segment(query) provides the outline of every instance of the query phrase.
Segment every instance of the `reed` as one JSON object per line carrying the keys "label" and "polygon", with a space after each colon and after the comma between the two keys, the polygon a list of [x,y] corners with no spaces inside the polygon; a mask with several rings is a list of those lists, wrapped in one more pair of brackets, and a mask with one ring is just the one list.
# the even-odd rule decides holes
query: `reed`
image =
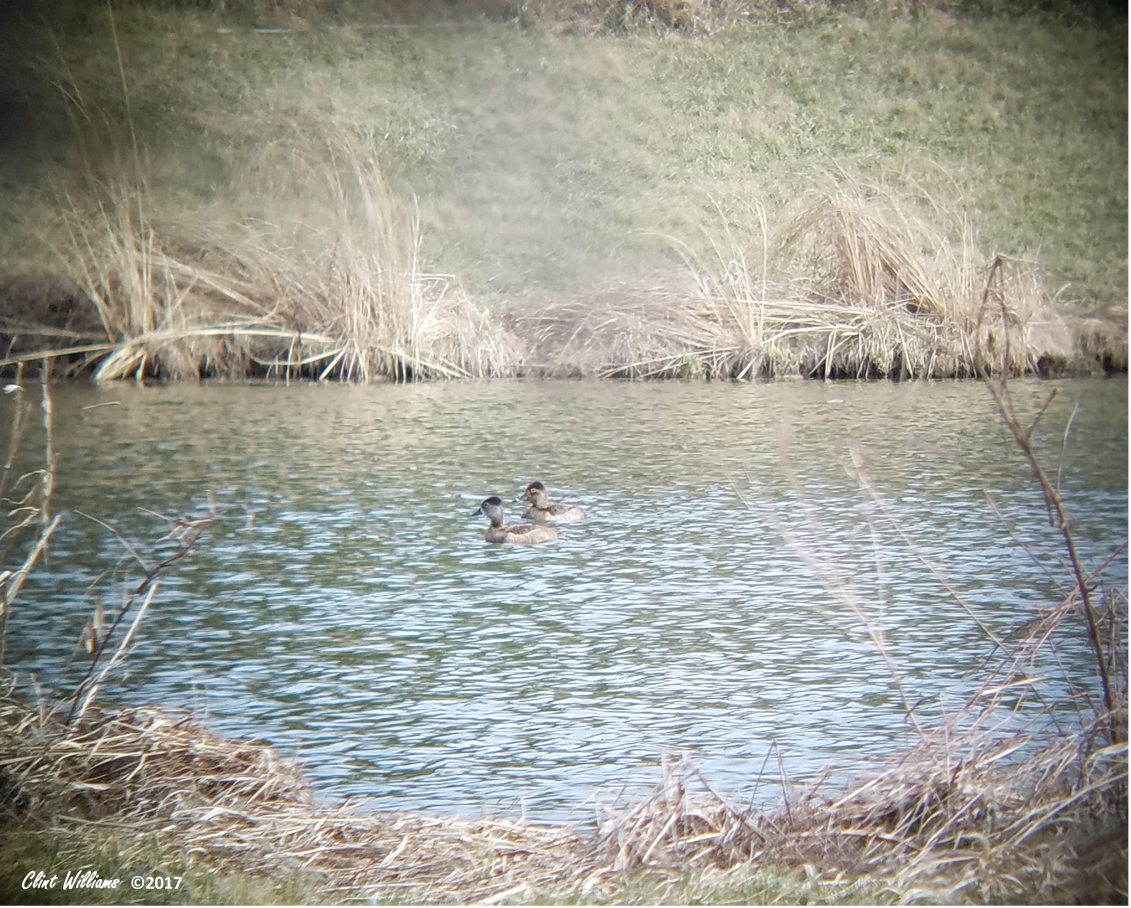
{"label": "reed", "polygon": [[22,382],[22,371],[18,371],[15,380],[4,387],[3,394],[15,397],[11,412],[8,447],[0,470],[0,605],[0,667],[3,663],[7,634],[14,603],[33,571],[46,554],[52,537],[61,522],[61,517],[52,514],[52,500],[55,487],[55,461],[52,400],[47,384],[41,385],[41,402],[43,433],[42,465],[36,470],[19,471],[17,458],[21,448],[28,446],[32,408],[25,398],[27,391]]}
{"label": "reed", "polygon": [[386,178],[375,154],[359,139],[341,135],[333,139],[326,158],[331,164],[313,167],[310,178],[318,189],[308,201],[307,213],[294,241],[277,224],[268,232],[276,248],[260,249],[260,256],[271,263],[284,284],[288,323],[309,325],[322,334],[339,339],[337,348],[319,374],[320,379],[335,374],[344,380],[463,378],[513,374],[519,353],[513,340],[461,291],[453,276],[425,272],[421,267],[419,214],[408,193],[397,193]]}
{"label": "reed", "polygon": [[[210,373],[239,374],[233,365],[251,355],[255,342],[265,336],[277,340],[290,336],[272,319],[262,277],[217,244],[195,241],[189,236],[175,237],[154,219],[143,188],[121,184],[100,192],[93,212],[74,202],[65,213],[71,244],[66,260],[75,264],[84,299],[95,311],[102,331],[77,337],[82,343],[42,352],[53,357],[70,360],[65,372],[93,371],[95,381],[153,376],[172,379],[197,378]],[[220,261],[219,270],[204,263]]]}
{"label": "reed", "polygon": [[95,834],[127,829],[134,840],[156,834],[171,852],[216,870],[279,878],[301,877],[333,901],[367,898],[433,902],[623,900],[645,879],[662,891],[723,874],[732,888],[766,873],[808,880],[807,899],[881,891],[941,901],[1109,901],[1126,892],[1125,748],[1088,747],[1080,737],[1037,748],[1026,734],[1002,740],[943,728],[885,770],[840,792],[818,787],[790,795],[778,809],[758,814],[719,795],[693,767],[666,765],[661,783],[643,801],[605,811],[595,832],[505,819],[471,821],[406,814],[364,814],[319,803],[297,769],[262,742],[219,739],[184,713],[150,709],[90,711],[79,723],[63,725],[9,694],[0,698],[0,760],[9,780],[5,808],[21,819],[50,816],[64,828],[80,825]]}
{"label": "reed", "polygon": [[[839,791],[822,781],[798,790],[783,774],[758,773],[759,790],[781,786],[778,805],[761,811],[733,803],[718,793],[692,764],[665,764],[662,781],[644,801],[622,805],[603,817],[598,839],[612,867],[626,873],[646,874],[678,888],[672,869],[713,869],[735,886],[752,871],[801,872],[823,896],[850,898],[860,884],[881,901],[1073,903],[1122,903],[1127,892],[1127,740],[1126,592],[1113,589],[1091,606],[1079,587],[1004,638],[988,633],[993,648],[987,670],[963,707],[943,722],[930,727],[914,716],[915,705],[903,700],[918,737],[916,745]],[[1066,701],[1050,703],[1037,687],[1045,681],[1034,668],[1040,654],[1063,638],[1082,635],[1092,642],[1096,656],[1096,683],[1075,682]],[[886,654],[883,638],[851,583],[840,581],[837,567],[810,551],[805,557],[816,577],[863,625],[899,684],[898,668]],[[1084,589],[1094,587],[1126,542],[1108,560],[1080,578]],[[1037,702],[1041,708],[1023,718],[1022,707]]]}
{"label": "reed", "polygon": [[[90,371],[95,380],[161,378],[248,377],[410,381],[514,374],[523,355],[518,342],[459,290],[452,277],[421,272],[419,261],[419,224],[413,207],[394,193],[375,160],[354,141],[337,139],[325,163],[306,175],[310,189],[301,218],[248,219],[219,231],[155,216],[144,188],[121,185],[97,190],[93,207],[72,201],[65,215],[71,244],[59,257],[75,265],[82,299],[90,305],[101,331],[67,332],[67,346],[40,346],[0,359],[0,367],[46,359],[64,361],[63,375]],[[50,342],[60,334],[51,325],[23,325],[21,334]]]}
{"label": "reed", "polygon": [[[102,331],[68,332],[68,346],[32,349],[0,360],[0,367],[47,358],[68,360],[67,373],[91,369],[96,380],[219,376],[411,381],[429,379],[530,375],[626,378],[770,379],[793,374],[818,378],[974,378],[979,355],[1010,375],[1050,374],[1126,365],[1126,339],[1109,320],[1066,319],[1051,306],[1035,262],[999,256],[997,292],[1006,305],[989,310],[980,305],[981,286],[988,268],[964,219],[932,225],[911,215],[908,206],[891,197],[869,201],[861,190],[822,191],[800,201],[794,213],[772,231],[758,208],[761,242],[754,247],[728,228],[714,245],[716,261],[704,263],[683,246],[687,277],[652,286],[622,284],[526,313],[499,315],[469,299],[453,277],[421,270],[419,221],[414,206],[393,190],[374,156],[354,140],[341,139],[329,156],[332,164],[313,168],[303,183],[314,189],[300,200],[305,216],[247,220],[223,237],[153,217],[141,192],[119,189],[98,205],[95,218],[72,208],[68,219],[79,280]],[[38,333],[47,342],[59,335],[50,325]]]}
{"label": "reed", "polygon": [[[937,378],[975,376],[976,350],[999,342],[1008,331],[1015,356],[998,364],[1010,374],[1049,373],[1075,365],[1072,340],[1064,319],[1048,306],[1036,264],[1012,259],[1004,277],[1010,318],[992,327],[979,319],[982,280],[989,263],[977,250],[970,226],[964,218],[949,218],[936,206],[936,220],[930,224],[912,214],[908,205],[890,196],[851,186],[810,194],[770,237],[762,273],[752,273],[740,248],[720,275],[701,278],[704,298],[714,301],[773,362],[783,359],[803,374],[826,378]],[[785,300],[766,300],[766,267],[772,268],[778,286],[790,288]]]}
{"label": "reed", "polygon": [[[24,34],[41,51],[16,69],[36,93],[20,115],[51,139],[48,166],[32,165],[4,196],[13,226],[1,239],[0,370],[50,357],[58,372],[112,378],[223,378],[407,380],[544,374],[635,378],[970,377],[977,349],[1010,335],[1014,374],[1124,368],[1127,318],[1109,305],[1077,318],[1069,292],[1110,304],[1127,264],[1117,165],[1126,134],[1125,92],[1118,91],[1119,46],[1101,22],[1052,25],[1045,16],[966,19],[945,2],[860,4],[710,0],[616,4],[550,0],[460,8],[447,29],[421,29],[449,6],[399,4],[382,10],[324,0],[296,0],[270,10],[248,0],[205,14],[147,0],[61,16]],[[990,245],[1024,250],[1041,243],[1052,278],[1073,288],[1050,295],[1037,268],[1018,255],[1007,259],[1009,317],[976,324],[977,293],[990,258],[955,206],[978,212]],[[34,270],[70,278],[58,312],[23,310],[22,269],[51,249],[53,261]],[[483,14],[596,31],[637,30],[620,40],[575,41],[532,29],[483,27]],[[770,212],[739,203],[704,234],[703,199],[766,199]],[[295,25],[269,34],[246,27],[261,18]],[[672,244],[688,259],[693,280],[674,273]],[[981,151],[988,132],[1019,161]],[[726,25],[779,18],[812,20],[800,25]],[[1055,142],[1030,111],[1060,124]],[[1093,90],[1065,93],[1066,72]],[[370,28],[404,15],[411,29]],[[1048,217],[1048,211],[1086,210],[1096,217]],[[657,224],[672,237],[669,245],[648,239]],[[671,33],[727,32],[691,42]],[[450,78],[465,61],[475,79]]]}
{"label": "reed", "polygon": [[796,211],[771,232],[764,211],[754,205],[762,243],[752,245],[726,226],[722,240],[712,242],[717,260],[704,263],[674,239],[688,266],[689,278],[679,287],[621,287],[547,308],[516,321],[516,329],[532,344],[534,363],[548,374],[627,378],[769,379],[789,375],[823,378],[967,378],[976,376],[979,351],[1009,349],[1010,357],[993,361],[1009,375],[1048,374],[1087,368],[1091,357],[1073,340],[1071,325],[1050,306],[1035,262],[999,258],[998,274],[1006,309],[987,314],[981,304],[981,288],[990,263],[977,252],[969,226],[958,218],[955,242],[943,230],[911,215],[908,205],[890,197],[870,202],[861,189],[817,192],[795,205]]}
{"label": "reed", "polygon": [[517,896],[521,891],[545,892],[567,883],[574,885],[585,864],[566,871],[571,856],[580,857],[583,840],[571,830],[503,820],[470,822],[405,814],[367,815],[319,804],[297,769],[263,742],[221,740],[186,714],[152,709],[89,711],[80,721],[67,725],[28,706],[9,692],[0,698],[0,763],[11,781],[6,809],[56,818],[56,824],[103,824],[129,828],[134,835],[157,834],[175,850],[209,866],[267,876],[289,877],[298,872],[318,880],[326,896],[334,901],[363,898],[463,901]]}
{"label": "reed", "polygon": [[[420,378],[456,378],[508,373],[514,353],[505,337],[447,276],[424,273],[419,264],[420,229],[415,207],[392,189],[374,153],[374,135],[345,126],[328,129],[315,156],[291,146],[280,154],[274,143],[244,163],[246,179],[273,200],[256,217],[229,209],[161,215],[149,178],[152,162],[142,151],[113,7],[106,9],[124,112],[123,129],[114,130],[109,114],[99,115],[76,80],[63,85],[84,168],[81,190],[54,188],[68,242],[55,253],[80,290],[98,328],[66,333],[71,344],[12,353],[0,360],[0,368],[42,359],[66,361],[65,374],[92,370],[93,380],[267,376],[411,381]],[[11,327],[43,342],[59,337],[58,326],[23,324]],[[270,177],[277,164],[291,178],[283,189]],[[112,160],[110,179],[100,177],[105,158]]]}

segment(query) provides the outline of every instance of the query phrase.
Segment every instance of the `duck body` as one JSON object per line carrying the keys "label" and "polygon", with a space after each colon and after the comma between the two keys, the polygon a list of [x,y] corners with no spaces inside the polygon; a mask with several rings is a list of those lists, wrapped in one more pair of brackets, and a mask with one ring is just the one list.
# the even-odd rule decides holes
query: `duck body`
{"label": "duck body", "polygon": [[486,541],[493,543],[504,543],[526,545],[540,544],[560,538],[558,531],[550,526],[531,524],[523,524],[504,526],[502,500],[494,496],[483,501],[479,509],[471,516],[485,516],[489,518],[490,524],[485,535]]}
{"label": "duck body", "polygon": [[532,519],[537,521],[556,522],[563,522],[579,520],[586,518],[586,512],[578,506],[551,502],[545,486],[540,482],[532,482],[525,490],[524,495],[533,505],[522,514],[522,519]]}

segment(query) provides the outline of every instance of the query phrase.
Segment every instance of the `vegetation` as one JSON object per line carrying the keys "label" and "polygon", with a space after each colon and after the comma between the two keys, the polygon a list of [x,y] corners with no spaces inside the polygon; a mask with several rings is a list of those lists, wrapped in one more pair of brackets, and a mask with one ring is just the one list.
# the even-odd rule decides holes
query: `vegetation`
{"label": "vegetation", "polygon": [[703,0],[697,3],[486,2],[453,14],[447,4],[381,7],[328,0],[280,3],[174,4],[63,4],[4,34],[5,180],[1,183],[0,370],[52,356],[58,374],[94,372],[99,377],[437,378],[503,375],[748,378],[795,374],[823,377],[969,376],[990,338],[978,294],[995,253],[1006,254],[1014,373],[1126,367],[1127,135],[1126,28],[1075,7],[992,4],[975,13],[940,3],[840,4]]}
{"label": "vegetation", "polygon": [[[62,4],[61,18],[0,33],[37,53],[23,57],[4,47],[3,130],[7,179],[0,183],[3,363],[21,387],[25,369],[119,377],[224,375],[361,380],[533,374],[621,377],[976,376],[984,379],[1043,493],[1069,563],[1065,595],[996,646],[983,684],[957,717],[846,790],[783,791],[779,806],[761,812],[734,806],[691,766],[668,766],[651,797],[607,810],[592,828],[356,812],[318,801],[299,771],[262,742],[222,740],[185,712],[112,706],[100,695],[125,658],[164,577],[206,534],[211,520],[171,521],[161,560],[131,549],[140,573],[113,612],[96,605],[85,634],[89,660],[74,689],[31,697],[12,684],[0,695],[0,847],[9,857],[0,887],[8,902],[74,900],[74,891],[27,894],[25,872],[75,861],[107,878],[155,871],[183,876],[184,886],[155,897],[161,903],[396,901],[649,902],[1127,901],[1127,593],[1098,587],[1105,566],[1080,563],[1057,486],[1043,472],[1028,441],[1041,414],[1016,413],[1006,377],[1093,364],[1126,368],[1126,321],[1102,315],[1126,293],[1126,33],[1079,15],[1021,14],[1009,3],[972,19],[923,2],[854,9],[820,3],[515,3],[483,8],[509,21],[383,30],[348,2],[243,3],[221,16],[190,4]],[[27,436],[31,407],[17,405],[0,480],[0,653],[22,589],[56,532],[50,392],[43,385],[43,469],[14,476],[11,453]],[[1073,634],[1088,640],[1096,677],[1068,703],[1046,703],[1046,724],[1009,721],[1032,691],[1034,654]],[[155,903],[123,886],[82,899]]]}
{"label": "vegetation", "polygon": [[[764,816],[733,807],[690,768],[670,769],[650,799],[605,817],[596,832],[510,820],[467,821],[402,814],[367,815],[319,804],[293,768],[261,742],[219,740],[188,717],[157,710],[109,710],[68,726],[8,695],[0,708],[0,757],[9,781],[5,809],[18,820],[3,844],[41,842],[24,863],[55,854],[100,854],[105,878],[124,878],[145,868],[195,881],[196,900],[216,900],[208,879],[234,880],[263,896],[339,901],[365,897],[401,901],[684,901],[721,901],[727,893],[748,903],[889,901],[917,893],[937,900],[1108,903],[1126,899],[1126,743],[1107,744],[1094,725],[1038,748],[1036,735],[995,737],[941,729],[891,768],[845,792],[811,791]],[[982,691],[988,701],[1020,679],[1007,676]],[[9,901],[19,894],[8,875]]]}
{"label": "vegetation", "polygon": [[[11,685],[0,696],[0,845],[9,857],[0,887],[9,902],[74,898],[22,889],[26,871],[73,861],[108,878],[152,870],[184,877],[157,902],[532,901],[688,902],[1127,901],[1127,688],[1125,591],[1096,591],[1105,566],[1081,565],[1061,500],[1028,444],[1036,419],[1015,412],[1006,378],[1015,373],[1126,366],[1126,311],[1126,267],[1126,31],[1047,5],[1034,15],[1007,3],[977,16],[926,3],[844,6],[821,3],[499,3],[453,27],[423,18],[400,30],[366,18],[361,3],[247,1],[222,16],[191,4],[61,4],[59,16],[1,32],[2,50],[5,178],[0,184],[0,330],[7,342],[1,364],[21,387],[25,369],[115,377],[259,376],[397,380],[527,374],[620,377],[982,377],[1043,492],[1069,564],[1068,593],[995,647],[997,659],[963,712],[848,790],[783,791],[779,807],[759,812],[731,805],[691,766],[668,766],[651,797],[606,811],[592,829],[357,812],[319,802],[299,772],[263,742],[222,740],[186,713],[102,703],[166,573],[190,553],[214,520],[171,521],[161,561],[131,550],[141,572],[113,613],[96,606],[84,637],[90,659],[75,688],[31,698]],[[21,592],[56,532],[50,393],[43,387],[43,469],[17,477],[10,468],[32,411],[18,405],[0,485],[0,653]],[[1016,727],[1011,711],[1031,693],[1034,653],[1070,633],[1084,636],[1094,657],[1095,683],[1068,703],[1047,703],[1047,723]],[[153,903],[155,896],[119,887],[83,899]]]}

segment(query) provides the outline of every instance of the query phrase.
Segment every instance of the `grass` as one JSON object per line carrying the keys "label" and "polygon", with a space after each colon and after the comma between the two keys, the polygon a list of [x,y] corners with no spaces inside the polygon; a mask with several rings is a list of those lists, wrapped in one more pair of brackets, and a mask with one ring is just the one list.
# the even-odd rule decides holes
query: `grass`
{"label": "grass", "polygon": [[[833,186],[811,194],[773,235],[764,226],[761,250],[744,249],[729,230],[715,247],[713,261],[701,262],[686,250],[688,272],[694,280],[681,294],[666,288],[626,287],[551,306],[516,321],[516,332],[533,340],[536,361],[545,372],[628,378],[673,377],[741,380],[795,374],[826,379],[889,377],[897,379],[975,376],[980,356],[1008,374],[1048,374],[1083,365],[1079,327],[1049,304],[1036,263],[998,257],[996,269],[988,272],[968,233],[957,243],[895,201]],[[792,266],[804,279],[769,278],[769,260]],[[1005,306],[986,306],[985,281],[995,276],[995,299]],[[1002,359],[995,351],[1004,343],[1011,355]]]}
{"label": "grass", "polygon": [[[36,904],[107,904],[176,905],[321,904],[320,893],[297,876],[273,878],[212,870],[163,848],[156,838],[120,836],[102,831],[94,834],[88,829],[16,821],[0,834],[0,850],[8,860],[0,873],[0,896],[7,905]],[[119,880],[119,885],[106,888],[64,888],[66,873],[82,874],[93,870],[102,881]],[[175,888],[134,890],[129,880],[136,875],[172,878]],[[53,888],[24,889],[28,873],[59,873],[59,879]]]}
{"label": "grass", "polygon": [[[1124,363],[1127,269],[1127,152],[1126,29],[1079,17],[870,12],[859,16],[816,4],[792,23],[738,16],[739,4],[634,4],[637,27],[601,26],[589,36],[468,17],[457,25],[418,17],[411,28],[379,28],[353,10],[361,26],[257,32],[247,27],[251,7],[236,4],[230,18],[145,4],[93,10],[20,35],[23,62],[10,70],[12,121],[20,125],[0,193],[8,229],[0,233],[0,274],[9,282],[64,274],[80,307],[94,306],[79,343],[109,343],[117,356],[105,376],[149,370],[168,376],[256,371],[358,378],[525,374],[547,364],[538,336],[512,336],[511,322],[630,292],[660,289],[691,305],[685,261],[712,262],[720,245],[761,265],[765,233],[786,230],[816,185],[868,205],[878,192],[950,245],[971,246],[970,268],[986,267],[996,252],[1041,264],[1043,305],[1065,319],[1111,315],[1069,328],[1070,339],[1030,356],[1086,354]],[[590,6],[518,5],[519,22],[595,22]],[[629,335],[596,360],[596,373],[640,374]],[[820,277],[776,255],[765,266],[782,287],[803,285]],[[712,374],[693,335],[683,349],[667,351],[683,372]],[[250,324],[288,337],[218,340],[199,329]],[[294,5],[307,24],[349,21],[347,6]],[[300,370],[290,340],[299,332],[324,336]],[[882,369],[860,356],[847,373],[886,374],[897,349],[889,341]],[[50,340],[15,332],[10,311],[3,330],[32,354]],[[679,9],[719,21],[692,27],[670,21]],[[551,371],[590,374],[564,358]],[[788,362],[814,371],[819,355]],[[154,330],[167,332],[157,343],[134,341]]]}
{"label": "grass", "polygon": [[156,710],[101,710],[67,727],[8,695],[0,706],[0,758],[10,781],[4,807],[17,821],[3,844],[15,852],[15,868],[1,880],[8,886],[22,867],[55,871],[93,864],[104,878],[127,877],[129,871],[182,875],[190,882],[168,902],[217,899],[217,886],[243,886],[238,895],[338,902],[357,898],[434,903],[455,901],[680,903],[689,898],[705,901],[859,903],[922,897],[945,901],[1040,901],[1070,897],[1103,904],[1126,892],[1126,745],[1097,746],[1089,729],[1034,749],[1035,736],[975,737],[944,728],[884,771],[838,793],[814,787],[766,814],[733,807],[692,768],[669,766],[651,797],[607,812],[595,831],[502,819],[471,821],[406,814],[363,814],[319,803],[296,770],[261,742],[220,740],[187,716]]}

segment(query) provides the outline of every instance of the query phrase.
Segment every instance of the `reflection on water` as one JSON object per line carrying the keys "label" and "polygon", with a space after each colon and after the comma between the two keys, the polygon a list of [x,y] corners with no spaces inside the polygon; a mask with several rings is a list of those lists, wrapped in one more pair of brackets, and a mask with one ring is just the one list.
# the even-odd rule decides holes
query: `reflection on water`
{"label": "reflection on water", "polygon": [[[538,818],[562,817],[597,789],[654,781],[651,768],[664,752],[690,752],[716,787],[743,796],[776,741],[794,780],[889,752],[911,740],[900,695],[852,604],[884,638],[907,698],[925,720],[955,710],[974,689],[989,644],[967,608],[997,634],[1015,627],[1039,604],[1059,598],[1066,582],[1042,503],[979,386],[972,384],[647,385],[497,382],[399,387],[61,387],[55,400],[61,473],[55,507],[65,518],[49,563],[24,593],[9,632],[8,660],[50,682],[79,672],[75,646],[92,604],[86,589],[104,572],[123,577],[121,544],[77,511],[110,522],[134,543],[150,547],[164,526],[141,508],[171,515],[204,506],[211,491],[227,511],[206,543],[161,589],[117,699],[196,708],[223,732],[266,738],[298,757],[325,793],[361,796],[377,807],[474,813],[522,806]],[[1127,529],[1127,384],[1120,380],[1015,384],[1016,396],[1034,413],[1052,388],[1059,392],[1037,431],[1037,444],[1059,471],[1084,553],[1092,560],[1125,538]],[[564,526],[561,542],[532,549],[487,546],[472,511],[487,494],[509,501],[533,478],[590,512],[590,520]],[[1066,642],[1064,666],[1046,665],[1052,676],[1092,684],[1082,639]],[[965,607],[945,592],[932,568],[963,593]],[[1071,438],[1062,455],[1063,429],[1075,405]],[[984,499],[989,489],[1005,527]],[[1112,577],[1125,583],[1125,560]]]}

